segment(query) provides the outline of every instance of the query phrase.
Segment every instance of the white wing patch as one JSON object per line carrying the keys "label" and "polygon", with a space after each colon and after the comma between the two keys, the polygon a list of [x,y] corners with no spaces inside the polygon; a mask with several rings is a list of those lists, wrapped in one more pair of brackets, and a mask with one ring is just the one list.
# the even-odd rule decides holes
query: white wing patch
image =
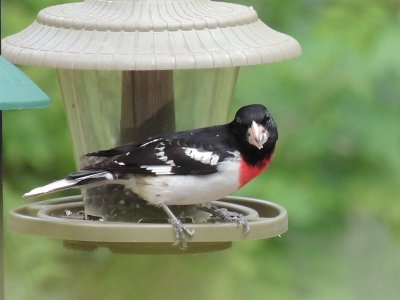
{"label": "white wing patch", "polygon": [[[175,164],[172,160],[169,160],[164,151],[165,147],[165,143],[161,142],[156,145],[155,150],[156,150],[155,155],[157,159],[166,164],[167,164],[167,166],[163,165],[144,165],[140,166],[140,167],[149,171],[156,175],[170,175],[175,174],[171,171]],[[158,140],[153,140],[156,141]]]}
{"label": "white wing patch", "polygon": [[162,142],[161,142],[157,145],[158,146],[154,148],[158,151],[163,151],[165,148],[165,144]]}
{"label": "white wing patch", "polygon": [[183,147],[184,148],[181,148],[185,150],[185,154],[191,158],[204,164],[215,165],[217,164],[219,160],[219,156],[216,154],[210,151],[201,151],[197,149],[193,148]]}
{"label": "white wing patch", "polygon": [[170,166],[175,166],[175,162],[174,164],[173,160],[169,160],[167,156],[166,156],[164,151],[165,147],[165,144],[162,142],[160,142],[155,148],[155,149],[157,152],[155,153],[156,157],[156,158],[165,163],[169,165]]}
{"label": "white wing patch", "polygon": [[156,175],[172,175],[173,173],[171,172],[172,166],[153,165],[152,165],[142,165],[140,167],[149,171]]}
{"label": "white wing patch", "polygon": [[166,156],[164,151],[160,151],[156,153],[156,155],[157,159],[162,160],[160,161],[166,162],[168,161],[168,157]]}

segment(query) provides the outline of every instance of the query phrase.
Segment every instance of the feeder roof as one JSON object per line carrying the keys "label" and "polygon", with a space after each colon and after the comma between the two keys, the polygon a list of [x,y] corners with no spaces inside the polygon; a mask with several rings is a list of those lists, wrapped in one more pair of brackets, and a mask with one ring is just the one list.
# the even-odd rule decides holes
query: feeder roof
{"label": "feeder roof", "polygon": [[20,32],[4,39],[2,45],[3,54],[14,63],[68,69],[125,70],[158,70],[214,68],[241,66],[277,62],[301,55],[301,49],[297,41],[288,35],[275,31],[262,22],[253,8],[241,5],[207,0],[86,0],[79,3],[69,3],[45,8],[39,13],[35,22]]}
{"label": "feeder roof", "polygon": [[6,110],[28,108],[37,108],[49,106],[50,102],[48,96],[32,81],[20,70],[8,61],[4,57],[0,56],[0,110]]}

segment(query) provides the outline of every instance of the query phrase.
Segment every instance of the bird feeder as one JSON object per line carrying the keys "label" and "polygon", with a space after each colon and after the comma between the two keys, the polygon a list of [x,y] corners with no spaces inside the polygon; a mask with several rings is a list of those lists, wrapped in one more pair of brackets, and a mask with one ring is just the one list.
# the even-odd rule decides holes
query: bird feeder
{"label": "bird feeder", "polygon": [[[40,10],[35,22],[20,32],[3,39],[2,50],[5,56],[14,63],[54,68],[58,69],[62,93],[73,140],[75,160],[78,168],[86,165],[84,154],[142,140],[147,137],[174,131],[207,126],[226,122],[240,66],[278,62],[301,55],[301,48],[295,39],[270,28],[260,20],[252,7],[228,3],[205,0],[86,0],[82,2],[57,5]],[[67,245],[73,248],[106,246],[116,251],[153,252],[170,252],[174,236],[170,227],[154,210],[117,185],[87,189],[82,196],[50,200],[15,210],[11,216],[11,227],[26,232],[41,234],[63,239]],[[189,252],[206,251],[228,247],[233,240],[273,237],[286,231],[287,222],[285,209],[274,204],[247,199],[227,198],[218,203],[221,207],[228,207],[247,216],[252,229],[248,236],[243,237],[235,224],[192,224],[197,233],[189,242]],[[203,222],[207,217],[200,215],[193,217],[190,207],[176,209],[182,217],[198,218]],[[52,231],[56,223],[68,234],[64,235]],[[92,221],[82,220],[79,214],[82,210]],[[257,221],[265,224],[256,231]],[[30,226],[31,221],[38,227]],[[86,234],[82,235],[82,225]],[[268,225],[275,230],[269,231]]]}

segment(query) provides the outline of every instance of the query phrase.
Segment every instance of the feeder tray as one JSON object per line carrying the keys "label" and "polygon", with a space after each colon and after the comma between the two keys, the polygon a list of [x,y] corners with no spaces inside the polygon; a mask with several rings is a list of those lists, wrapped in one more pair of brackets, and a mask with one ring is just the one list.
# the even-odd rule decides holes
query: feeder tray
{"label": "feeder tray", "polygon": [[153,219],[143,219],[140,223],[103,221],[99,220],[86,220],[83,213],[84,209],[81,195],[48,200],[30,204],[17,208],[10,212],[9,223],[10,228],[20,232],[50,237],[63,240],[65,247],[76,250],[93,250],[104,247],[116,253],[157,254],[175,254],[198,253],[222,250],[231,247],[233,241],[267,238],[278,236],[287,231],[288,225],[287,213],[284,208],[271,202],[261,200],[239,197],[227,197],[212,203],[220,208],[225,208],[230,211],[242,214],[249,221],[250,231],[248,235],[243,235],[243,230],[235,223],[221,223],[185,224],[196,231],[193,238],[187,240],[188,248],[184,251],[173,245],[175,238],[173,227],[164,219],[165,223],[153,223]]}

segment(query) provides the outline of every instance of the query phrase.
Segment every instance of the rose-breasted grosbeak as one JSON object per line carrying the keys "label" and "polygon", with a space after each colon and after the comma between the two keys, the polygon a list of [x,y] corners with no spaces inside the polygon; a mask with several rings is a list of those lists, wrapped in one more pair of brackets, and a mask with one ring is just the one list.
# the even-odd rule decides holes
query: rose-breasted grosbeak
{"label": "rose-breasted grosbeak", "polygon": [[85,188],[109,184],[121,184],[130,189],[149,203],[162,208],[168,215],[171,223],[176,229],[177,242],[184,244],[185,234],[192,236],[193,231],[185,227],[174,215],[167,205],[179,205],[202,204],[217,200],[232,193],[247,183],[267,168],[270,164],[278,137],[277,127],[272,117],[264,105],[257,104],[242,107],[237,112],[233,121],[227,124],[173,133],[168,135],[149,138],[142,143],[121,145],[115,148],[87,154],[88,158],[92,163],[75,173],[69,174],[66,178],[32,190],[23,197],[32,197],[72,188]]}

